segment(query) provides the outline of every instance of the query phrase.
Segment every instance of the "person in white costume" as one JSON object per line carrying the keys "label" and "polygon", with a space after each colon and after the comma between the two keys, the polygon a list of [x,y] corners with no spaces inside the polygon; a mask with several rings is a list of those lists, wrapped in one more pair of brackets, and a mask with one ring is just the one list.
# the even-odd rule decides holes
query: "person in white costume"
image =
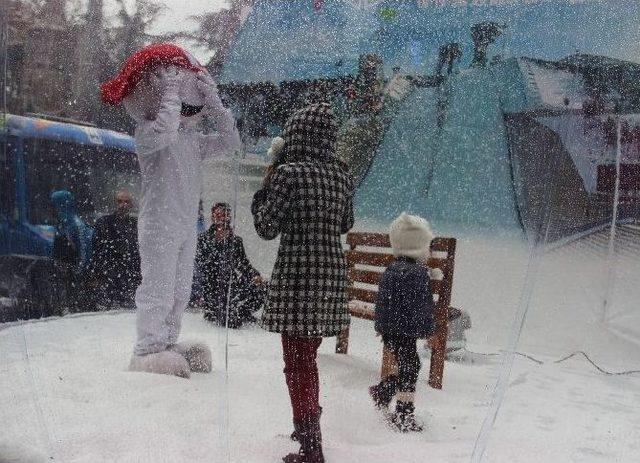
{"label": "person in white costume", "polygon": [[[201,343],[178,343],[183,313],[189,301],[192,282],[197,230],[196,226],[201,188],[201,160],[204,156],[229,154],[240,148],[240,140],[232,113],[222,105],[213,79],[188,53],[173,44],[154,44],[139,50],[127,60],[120,75],[102,87],[103,99],[108,102],[122,101],[128,114],[136,121],[135,140],[142,177],[142,190],[138,226],[142,281],[136,292],[137,340],[129,367],[130,371],[140,371],[189,377],[191,371],[211,372],[211,354],[207,346]],[[217,126],[217,133],[205,136],[198,128],[202,113],[214,119]]]}

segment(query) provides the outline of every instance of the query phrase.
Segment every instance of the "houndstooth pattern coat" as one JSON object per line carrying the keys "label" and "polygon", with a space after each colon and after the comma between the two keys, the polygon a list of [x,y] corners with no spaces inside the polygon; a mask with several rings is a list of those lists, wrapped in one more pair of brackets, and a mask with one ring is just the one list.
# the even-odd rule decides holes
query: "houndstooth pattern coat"
{"label": "houndstooth pattern coat", "polygon": [[261,322],[265,329],[294,336],[333,336],[349,325],[346,292],[346,265],[340,237],[353,226],[352,191],[352,182],[349,175],[336,163],[306,162],[287,163],[279,167],[271,179],[269,187],[256,193],[253,204],[254,222],[259,236],[264,239],[272,239],[281,234],[279,251],[270,282],[267,299]]}
{"label": "houndstooth pattern coat", "polygon": [[270,282],[267,299],[261,322],[264,329],[293,336],[334,336],[349,325],[350,319],[346,300],[347,268],[340,237],[353,226],[353,207],[352,203],[353,185],[351,177],[337,160],[308,150],[295,148],[285,128],[285,139],[289,149],[286,159],[296,159],[280,166],[276,169],[267,186],[255,194],[252,207],[256,231],[261,238],[269,240],[281,235],[279,251]]}

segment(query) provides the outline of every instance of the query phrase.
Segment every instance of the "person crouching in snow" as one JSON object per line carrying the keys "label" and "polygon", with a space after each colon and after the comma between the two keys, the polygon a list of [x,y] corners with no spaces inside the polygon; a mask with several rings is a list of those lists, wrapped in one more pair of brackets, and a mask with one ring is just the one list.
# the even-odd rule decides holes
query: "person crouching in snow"
{"label": "person crouching in snow", "polygon": [[214,203],[211,208],[211,227],[199,236],[196,257],[196,266],[202,277],[203,309],[204,319],[231,328],[240,328],[243,323],[256,321],[252,314],[262,307],[266,294],[263,281],[259,273],[252,265],[247,257],[242,238],[236,235],[231,222],[231,207],[226,203]]}
{"label": "person crouching in snow", "polygon": [[434,306],[433,297],[429,288],[429,271],[425,263],[430,254],[430,244],[434,236],[427,221],[419,217],[403,213],[391,224],[389,236],[395,259],[384,272],[379,285],[375,308],[375,329],[382,337],[385,347],[393,353],[398,367],[398,374],[385,378],[377,385],[370,387],[369,392],[377,407],[386,409],[396,395],[396,412],[390,415],[390,423],[402,432],[422,431],[423,427],[414,417],[414,393],[421,365],[416,346],[417,339],[431,336],[434,325],[433,316]]}
{"label": "person crouching in snow", "polygon": [[[138,223],[138,232],[142,279],[135,295],[137,339],[129,370],[189,377],[190,371],[207,372],[211,371],[211,353],[206,345],[199,343],[178,343],[182,316],[190,298],[196,242],[196,226],[201,188],[201,157],[208,155],[228,154],[239,148],[240,140],[232,114],[222,104],[214,81],[203,67],[188,53],[176,45],[161,42],[143,47],[128,58],[119,74],[101,87],[103,102],[110,104],[123,103],[127,112],[136,122],[135,134],[136,148],[142,176],[142,190]],[[197,128],[203,113],[216,120],[218,133],[204,136]]]}
{"label": "person crouching in snow", "polygon": [[262,188],[253,197],[252,210],[256,231],[261,238],[269,240],[281,235],[278,254],[269,285],[267,297],[260,325],[267,330],[281,334],[285,378],[292,406],[295,434],[301,445],[300,452],[287,455],[283,460],[288,463],[324,463],[320,425],[319,384],[316,356],[323,337],[335,336],[348,326],[350,321],[346,299],[347,269],[340,237],[353,226],[353,183],[351,177],[334,155],[337,127],[330,105],[326,103],[310,105],[298,111],[286,122],[283,133],[284,145],[276,163],[270,167]]}

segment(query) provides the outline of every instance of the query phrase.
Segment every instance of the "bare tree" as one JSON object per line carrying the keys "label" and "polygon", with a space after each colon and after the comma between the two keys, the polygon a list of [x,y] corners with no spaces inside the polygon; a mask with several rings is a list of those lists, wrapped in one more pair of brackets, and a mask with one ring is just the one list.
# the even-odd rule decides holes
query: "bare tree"
{"label": "bare tree", "polygon": [[244,22],[250,9],[256,0],[230,0],[229,8],[222,9],[214,12],[201,14],[193,17],[198,23],[198,28],[194,33],[185,35],[185,37],[193,40],[200,45],[215,53],[213,57],[207,65],[207,67],[212,74],[218,75],[221,69],[233,39]]}
{"label": "bare tree", "polygon": [[105,46],[105,37],[103,9],[103,0],[89,0],[86,13],[83,18],[83,24],[79,27],[78,38],[78,45],[76,49],[76,64],[74,76],[72,80],[73,106],[73,117],[83,120],[95,121],[100,111],[100,104],[98,88],[108,69],[108,61]]}
{"label": "bare tree", "polygon": [[111,29],[110,34],[110,43],[111,57],[114,62],[120,63],[127,57],[148,42],[164,38],[164,36],[154,35],[149,32],[150,28],[167,7],[164,4],[156,1],[146,0],[135,0],[133,13],[128,11],[124,0],[116,0],[120,7],[118,14],[119,25]]}
{"label": "bare tree", "polygon": [[150,29],[165,7],[161,2],[149,0],[136,0],[130,13],[123,0],[118,0],[120,10],[113,25],[103,15],[103,0],[0,0],[4,13],[6,51],[3,62],[7,70],[2,79],[6,91],[7,111],[20,114],[31,112],[71,117],[94,122],[100,126],[131,132],[131,123],[121,108],[112,108],[101,104],[99,97],[99,84],[117,73],[124,60],[139,47],[151,41],[164,40],[166,36],[155,36],[150,33]]}
{"label": "bare tree", "polygon": [[69,114],[70,86],[70,77],[73,73],[75,62],[73,58],[76,43],[77,23],[74,18],[67,14],[67,0],[44,0],[36,1],[19,0],[10,2],[8,12],[8,73],[10,77],[10,92],[8,105],[10,110],[17,113],[30,112],[43,112],[64,116]]}

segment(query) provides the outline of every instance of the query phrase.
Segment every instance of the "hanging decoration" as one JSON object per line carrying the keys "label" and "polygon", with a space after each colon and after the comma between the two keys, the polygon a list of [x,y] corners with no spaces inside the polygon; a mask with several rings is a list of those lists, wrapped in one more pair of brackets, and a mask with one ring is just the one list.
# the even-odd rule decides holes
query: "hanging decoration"
{"label": "hanging decoration", "polygon": [[390,21],[394,19],[397,15],[397,11],[395,8],[391,7],[383,7],[378,10],[378,14],[381,20]]}

